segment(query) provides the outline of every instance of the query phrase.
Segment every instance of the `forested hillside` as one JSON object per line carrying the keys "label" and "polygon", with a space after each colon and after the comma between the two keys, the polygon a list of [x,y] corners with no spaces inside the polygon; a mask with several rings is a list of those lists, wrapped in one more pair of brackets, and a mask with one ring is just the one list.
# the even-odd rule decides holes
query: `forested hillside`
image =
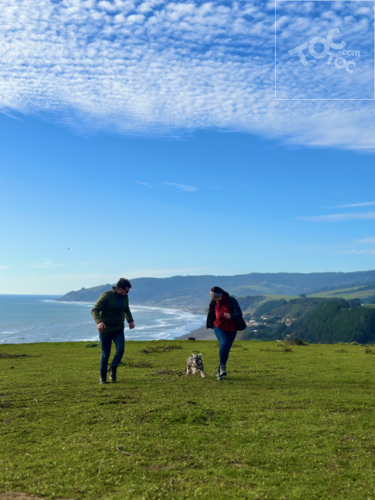
{"label": "forested hillside", "polygon": [[363,344],[371,343],[375,341],[375,310],[371,308],[361,307],[350,307],[350,303],[342,298],[337,300],[330,300],[309,314],[294,322],[288,327],[281,325],[278,329],[280,334],[287,333],[292,338],[301,338],[307,342],[318,343],[357,342]]}
{"label": "forested hillside", "polygon": [[[375,308],[361,306],[360,299],[347,300],[340,298],[334,299],[314,298],[293,299],[287,302],[273,300],[265,303],[254,312],[263,314],[262,318],[254,314],[256,323],[249,327],[239,335],[242,340],[254,339],[269,340],[286,339],[290,340],[301,339],[307,342],[318,343],[356,342],[364,344],[375,342]],[[272,305],[277,306],[271,309]]]}

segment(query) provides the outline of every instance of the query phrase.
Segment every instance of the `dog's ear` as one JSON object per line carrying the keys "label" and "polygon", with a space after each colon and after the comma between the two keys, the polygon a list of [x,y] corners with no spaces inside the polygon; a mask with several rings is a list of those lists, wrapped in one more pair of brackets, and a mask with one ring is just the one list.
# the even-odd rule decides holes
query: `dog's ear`
{"label": "dog's ear", "polygon": [[202,357],[202,353],[201,354],[200,352],[199,357]]}

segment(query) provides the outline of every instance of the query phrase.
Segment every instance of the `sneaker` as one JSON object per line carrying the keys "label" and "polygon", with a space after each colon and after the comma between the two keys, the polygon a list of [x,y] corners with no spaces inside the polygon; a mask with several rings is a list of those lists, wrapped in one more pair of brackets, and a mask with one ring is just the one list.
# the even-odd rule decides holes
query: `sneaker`
{"label": "sneaker", "polygon": [[217,373],[217,380],[222,380],[223,378],[223,377],[220,372],[220,368],[219,366]]}
{"label": "sneaker", "polygon": [[226,366],[225,364],[221,364],[219,368],[219,372],[220,376],[226,376],[227,374],[226,370]]}
{"label": "sneaker", "polygon": [[106,382],[107,384],[106,377],[100,376],[99,384],[106,384]]}
{"label": "sneaker", "polygon": [[112,366],[109,371],[109,378],[112,382],[116,382],[116,368],[112,368]]}

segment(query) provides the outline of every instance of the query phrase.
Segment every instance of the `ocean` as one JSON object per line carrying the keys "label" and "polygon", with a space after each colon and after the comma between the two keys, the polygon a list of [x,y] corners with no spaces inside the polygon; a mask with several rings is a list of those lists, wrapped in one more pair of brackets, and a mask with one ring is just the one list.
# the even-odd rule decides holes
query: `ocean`
{"label": "ocean", "polygon": [[[79,302],[67,302],[55,301],[59,296],[23,295],[0,295],[0,344],[16,344],[40,342],[95,341],[99,339],[95,323],[91,315],[91,309],[95,303]],[[205,322],[205,315],[179,310],[130,305],[136,328],[130,331],[127,327],[125,333],[126,340],[150,340],[173,339],[188,333],[202,326]]]}

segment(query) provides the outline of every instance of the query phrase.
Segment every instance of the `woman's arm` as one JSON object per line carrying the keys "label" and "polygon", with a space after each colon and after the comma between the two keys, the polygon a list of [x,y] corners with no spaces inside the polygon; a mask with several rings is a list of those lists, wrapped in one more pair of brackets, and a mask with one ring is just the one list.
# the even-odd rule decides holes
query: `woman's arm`
{"label": "woman's arm", "polygon": [[231,312],[231,319],[234,320],[241,318],[242,318],[243,314],[237,300],[232,297],[230,297],[229,300],[229,308]]}

